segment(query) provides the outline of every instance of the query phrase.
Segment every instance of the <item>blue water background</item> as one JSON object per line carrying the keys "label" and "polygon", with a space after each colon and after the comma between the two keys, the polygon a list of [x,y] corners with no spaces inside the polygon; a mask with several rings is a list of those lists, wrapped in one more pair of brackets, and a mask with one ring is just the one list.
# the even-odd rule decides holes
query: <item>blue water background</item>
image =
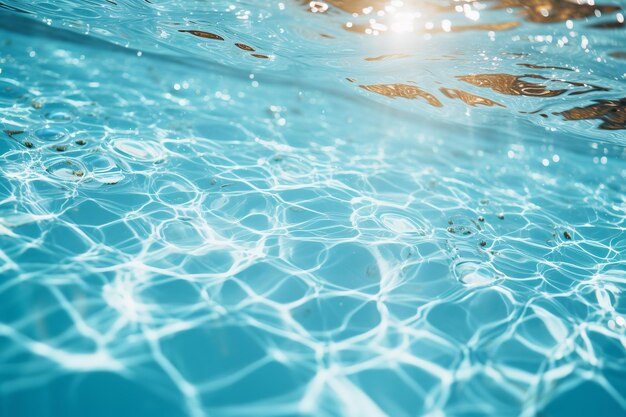
{"label": "blue water background", "polygon": [[[612,53],[626,50],[625,28],[593,29],[591,24],[619,19],[618,12],[547,24],[527,22],[517,10],[482,10],[478,23],[517,21],[521,25],[511,30],[367,36],[342,29],[350,14],[332,7],[326,14],[311,13],[305,2],[114,1],[0,2],[0,213],[0,415],[4,417],[215,416],[621,416],[626,414],[626,130],[602,128],[600,119],[568,120],[557,113],[625,97],[626,60]],[[535,74],[546,79],[525,78],[568,93],[548,98],[506,94],[466,83],[457,77],[480,73]],[[414,85],[437,97],[442,105],[378,94],[361,86],[392,84]],[[471,106],[441,94],[440,87],[462,89],[506,106]],[[459,13],[427,9],[424,20],[465,22]],[[221,35],[223,41],[202,38],[180,30],[201,30]],[[252,46],[262,59],[234,46],[235,42]],[[390,54],[407,54],[399,59],[364,60]],[[523,67],[520,63],[570,69]]]}

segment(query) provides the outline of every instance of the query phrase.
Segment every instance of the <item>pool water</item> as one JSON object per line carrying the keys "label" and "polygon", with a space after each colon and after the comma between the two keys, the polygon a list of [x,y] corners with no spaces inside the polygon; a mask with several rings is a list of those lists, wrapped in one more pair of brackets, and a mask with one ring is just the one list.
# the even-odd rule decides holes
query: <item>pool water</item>
{"label": "pool water", "polygon": [[258,1],[142,0],[38,1],[3,0],[0,7],[0,417],[425,416],[614,417],[626,413],[626,1],[508,0],[467,1],[355,0],[262,2]]}

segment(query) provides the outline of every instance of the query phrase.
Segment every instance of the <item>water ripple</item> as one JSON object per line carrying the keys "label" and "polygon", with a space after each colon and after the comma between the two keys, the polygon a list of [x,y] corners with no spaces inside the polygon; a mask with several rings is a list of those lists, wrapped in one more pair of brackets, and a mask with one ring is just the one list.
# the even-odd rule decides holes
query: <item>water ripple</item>
{"label": "water ripple", "polygon": [[0,2],[0,93],[0,414],[10,416],[296,416],[519,416],[622,415],[626,410],[626,258],[626,203],[621,6],[552,1],[430,2],[290,2],[262,5],[251,2],[109,1],[80,3],[65,2]]}

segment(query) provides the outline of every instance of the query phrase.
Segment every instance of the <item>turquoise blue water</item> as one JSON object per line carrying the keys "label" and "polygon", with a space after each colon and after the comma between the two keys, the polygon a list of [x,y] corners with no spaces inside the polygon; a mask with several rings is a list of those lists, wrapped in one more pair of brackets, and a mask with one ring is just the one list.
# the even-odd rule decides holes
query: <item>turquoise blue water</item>
{"label": "turquoise blue water", "polygon": [[175,0],[1,1],[0,8],[0,417],[418,416],[439,417],[561,417],[626,415],[626,51],[625,1],[592,2],[557,0],[428,1],[336,0],[327,3],[285,0],[281,2]]}

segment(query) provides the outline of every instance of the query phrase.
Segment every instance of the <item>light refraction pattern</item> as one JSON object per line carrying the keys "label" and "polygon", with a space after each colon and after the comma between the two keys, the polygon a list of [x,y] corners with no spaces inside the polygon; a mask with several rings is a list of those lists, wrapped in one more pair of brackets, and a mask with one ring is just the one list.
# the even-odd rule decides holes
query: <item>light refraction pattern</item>
{"label": "light refraction pattern", "polygon": [[[0,2],[0,394],[0,417],[208,416],[460,416],[623,416],[626,412],[626,170],[624,90],[624,34],[620,4],[599,14],[568,2],[485,2],[432,3],[417,19],[427,32],[407,31],[419,41],[392,42],[377,33],[387,26],[364,17],[369,6],[392,15],[401,2],[292,2],[104,1]],[[461,16],[485,27],[467,33]],[[220,40],[180,30],[217,34]],[[536,21],[550,4],[545,24]],[[367,21],[362,34],[351,29]]]}

